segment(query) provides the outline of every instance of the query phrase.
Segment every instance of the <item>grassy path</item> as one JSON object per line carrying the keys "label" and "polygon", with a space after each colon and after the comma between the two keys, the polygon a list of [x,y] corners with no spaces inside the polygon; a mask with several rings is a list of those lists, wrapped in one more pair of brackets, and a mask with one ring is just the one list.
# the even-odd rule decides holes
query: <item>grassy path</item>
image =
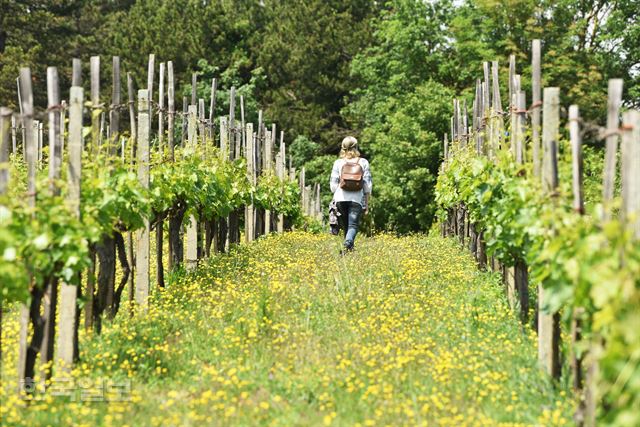
{"label": "grassy path", "polygon": [[[570,422],[571,403],[561,388],[553,389],[536,367],[534,334],[523,331],[507,309],[496,276],[477,272],[471,258],[446,239],[421,237],[360,239],[356,253],[338,257],[339,242],[330,237],[294,233],[262,240],[229,256],[218,257],[193,276],[180,279],[154,298],[151,311],[145,316],[118,319],[98,338],[85,337],[83,362],[74,374],[78,377],[110,378],[115,382],[130,378],[133,391],[129,402],[68,403],[63,399],[49,398],[24,409],[4,390],[1,415],[6,424],[147,425],[277,425],[364,425],[561,425]],[[6,343],[15,339],[15,328],[7,327]],[[12,368],[11,361],[5,361],[4,375]]]}

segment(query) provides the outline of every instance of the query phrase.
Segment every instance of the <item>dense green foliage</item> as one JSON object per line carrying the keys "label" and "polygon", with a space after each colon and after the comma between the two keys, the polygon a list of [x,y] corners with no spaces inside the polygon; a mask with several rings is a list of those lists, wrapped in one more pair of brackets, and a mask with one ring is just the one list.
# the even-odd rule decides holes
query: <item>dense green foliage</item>
{"label": "dense green foliage", "polygon": [[[606,1],[602,0],[510,0],[450,1],[390,0],[379,2],[360,0],[312,0],[303,2],[291,0],[117,0],[0,0],[0,104],[16,107],[15,80],[20,65],[32,66],[36,99],[41,108],[45,105],[45,67],[52,64],[60,68],[62,88],[69,85],[72,54],[87,63],[89,55],[103,55],[102,80],[104,88],[111,83],[109,55],[121,55],[123,70],[132,72],[138,87],[145,86],[147,53],[156,53],[156,62],[174,60],[179,94],[189,95],[192,70],[199,74],[198,95],[208,101],[211,77],[219,78],[218,116],[228,111],[228,89],[233,85],[252,103],[248,120],[255,121],[256,104],[264,107],[266,119],[281,124],[289,143],[302,134],[317,145],[317,156],[337,154],[341,138],[350,133],[360,138],[364,154],[371,160],[375,186],[372,210],[376,227],[404,232],[428,228],[434,215],[433,191],[441,150],[437,142],[448,129],[448,108],[452,94],[468,96],[484,60],[498,59],[504,66],[510,53],[516,55],[524,89],[530,90],[530,42],[535,38],[543,39],[543,85],[562,87],[563,103],[578,103],[586,120],[603,122],[608,78],[624,78],[626,104],[640,105],[640,27],[637,0]],[[329,162],[312,160],[307,168],[327,192],[328,171],[315,170]],[[502,66],[501,81],[506,84],[506,67]],[[107,104],[110,90],[102,90],[102,95]]]}
{"label": "dense green foliage", "polygon": [[[602,399],[598,416],[606,425],[635,426],[640,422],[638,410],[640,391],[640,335],[636,326],[639,320],[637,308],[640,301],[640,265],[638,258],[640,247],[621,221],[615,220],[602,224],[599,220],[602,206],[587,198],[588,215],[581,215],[572,209],[570,155],[565,149],[559,170],[561,187],[553,195],[543,192],[539,180],[532,177],[530,167],[517,166],[508,153],[500,153],[499,160],[494,162],[484,157],[479,157],[469,148],[457,152],[439,176],[436,193],[441,215],[462,203],[479,230],[484,230],[488,252],[509,267],[519,260],[526,261],[531,271],[531,287],[540,284],[546,288],[544,305],[550,310],[562,312],[567,331],[574,312],[582,322],[583,335],[578,347],[579,354],[588,348],[592,350],[591,357],[600,357],[601,375],[597,378],[598,396]],[[600,188],[593,180],[594,171],[589,169],[598,163],[602,164],[602,157],[588,151],[586,166],[586,196],[597,194],[592,188]]]}
{"label": "dense green foliage", "polygon": [[[3,256],[0,260],[0,277],[8,279],[2,282],[1,299],[8,302],[16,300],[25,301],[28,295],[26,272],[33,274],[35,286],[43,287],[52,276],[73,284],[89,263],[89,245],[99,242],[102,237],[113,233],[140,229],[147,218],[151,223],[172,213],[179,206],[184,206],[188,215],[205,220],[221,217],[253,201],[256,206],[284,214],[294,222],[300,219],[299,191],[295,183],[283,182],[272,175],[261,177],[255,187],[248,182],[245,161],[225,162],[211,149],[207,152],[187,146],[176,150],[176,162],[169,162],[154,158],[149,189],[145,189],[140,183],[136,174],[120,161],[97,154],[92,155],[93,161],[86,161],[82,172],[81,219],[76,219],[65,200],[64,175],[60,183],[62,196],[52,196],[46,189],[37,193],[35,208],[29,208],[23,199],[25,174],[22,158],[15,158],[11,191],[0,199],[0,246]],[[44,170],[39,170],[39,188],[44,189],[49,180]]]}

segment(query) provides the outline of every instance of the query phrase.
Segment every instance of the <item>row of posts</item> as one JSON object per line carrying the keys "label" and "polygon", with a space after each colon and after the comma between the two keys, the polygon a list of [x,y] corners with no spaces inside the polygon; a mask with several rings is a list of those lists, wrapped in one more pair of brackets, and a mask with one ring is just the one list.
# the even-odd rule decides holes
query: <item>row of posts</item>
{"label": "row of posts", "polygon": [[[456,150],[474,142],[476,154],[495,159],[497,150],[508,148],[514,161],[520,164],[531,161],[533,175],[539,178],[543,189],[557,204],[560,124],[560,89],[555,87],[541,88],[541,40],[534,40],[532,44],[532,105],[526,109],[526,97],[521,88],[520,77],[516,72],[515,56],[510,56],[509,77],[509,110],[506,114],[501,109],[497,60],[491,64],[492,78],[489,80],[489,63],[484,62],[484,81],[477,80],[471,126],[467,124],[466,105],[454,100],[450,139],[445,135],[443,169]],[[636,238],[640,237],[640,220],[636,214],[640,208],[640,111],[629,111],[623,114],[621,127],[619,119],[623,84],[621,79],[613,79],[609,81],[607,123],[600,136],[606,141],[603,182],[603,222],[611,219],[616,175],[616,160],[618,156],[618,144],[621,138],[621,165],[623,213]],[[495,259],[487,259],[484,233],[470,220],[463,204],[449,212],[447,223],[442,224],[443,235],[455,235],[472,250],[481,267],[489,263],[494,270],[502,273],[508,299],[513,308],[519,310],[522,322],[529,322],[528,268],[524,259],[518,259],[512,269],[502,265]],[[560,313],[548,313],[543,308],[547,290],[539,284],[536,306],[539,362],[545,371],[554,378],[559,378],[561,365],[560,354]],[[576,418],[579,424],[595,425],[595,404],[593,380],[589,373],[597,370],[597,360],[591,357],[586,377],[583,366],[584,356],[579,356],[575,346],[581,339],[580,308],[576,308],[572,317],[570,359],[574,388],[580,392],[586,387]],[[568,124],[572,157],[572,175],[573,209],[580,214],[584,214],[583,168],[581,119],[578,105],[571,105],[568,112]],[[526,150],[527,118],[531,124],[530,150]],[[508,138],[505,133],[503,120],[508,117],[510,122]],[[530,152],[532,159],[525,158]]]}
{"label": "row of posts", "polygon": [[[167,151],[169,158],[161,161],[174,161],[175,112],[175,91],[172,61],[159,66],[158,104],[153,103],[155,56],[150,54],[147,87],[134,94],[133,78],[127,73],[128,102],[122,104],[120,88],[120,60],[113,56],[113,86],[111,104],[104,107],[100,102],[100,57],[92,57],[90,61],[91,83],[90,97],[92,150],[107,149],[112,156],[120,149],[124,162],[126,150],[135,155],[138,178],[143,187],[149,188],[154,111],[158,117],[157,147],[160,153]],[[57,330],[56,367],[63,372],[69,370],[78,356],[77,330],[80,316],[77,303],[81,291],[78,285],[51,283],[44,290],[31,285],[31,303],[21,307],[20,320],[18,376],[21,390],[32,389],[35,375],[35,362],[39,352],[43,367],[53,361],[55,339]],[[50,193],[59,194],[58,182],[65,150],[67,154],[67,203],[76,216],[80,216],[81,159],[84,150],[83,121],[85,94],[81,84],[81,62],[74,58],[71,89],[68,103],[60,100],[57,68],[50,66],[47,71],[48,107],[46,113],[48,120]],[[252,123],[244,123],[244,98],[240,96],[241,117],[239,123],[235,118],[236,92],[231,88],[229,116],[220,117],[219,152],[223,159],[233,160],[246,155],[248,176],[254,185],[260,175],[275,173],[282,181],[295,178],[295,169],[286,167],[286,147],[282,130],[279,136],[279,151],[273,157],[277,136],[275,124],[268,130],[263,122],[261,110],[256,133]],[[36,173],[43,159],[42,141],[45,136],[42,123],[36,125],[30,68],[22,68],[18,81],[20,115],[15,115],[7,108],[0,109],[2,145],[0,163],[7,164],[10,152],[19,153],[18,138],[22,137],[22,150],[27,167],[27,205],[36,207]],[[209,246],[219,253],[240,242],[239,221],[241,212],[234,212],[227,218],[217,219],[213,227],[193,219],[184,227],[186,240],[185,261],[187,268],[194,268],[199,260],[209,255]],[[151,223],[146,217],[142,229],[129,234],[127,257],[133,273],[129,274],[129,298],[143,308],[147,306],[150,292],[150,263]],[[205,117],[204,99],[196,100],[197,76],[193,74],[191,104],[185,103],[182,124],[182,144],[193,147],[199,142],[206,145],[214,143],[216,136],[214,117],[216,98],[216,79],[212,80],[209,118]],[[247,242],[273,231],[284,232],[287,226],[284,216],[257,209],[251,204],[245,209],[245,237]],[[86,283],[85,326],[91,327],[96,270],[95,261]],[[161,219],[156,225],[158,285],[164,286],[162,255],[163,228]],[[123,138],[120,132],[120,109],[128,109],[131,139]],[[45,322],[42,331],[32,332],[29,343],[29,322],[39,321],[41,311]],[[0,171],[0,191],[5,193],[9,183],[8,168]],[[176,256],[170,245],[170,268],[175,266]],[[108,293],[113,301],[114,288]],[[57,328],[55,322],[57,310],[59,314]],[[50,378],[51,369],[43,374]],[[165,117],[169,126],[165,130]]]}

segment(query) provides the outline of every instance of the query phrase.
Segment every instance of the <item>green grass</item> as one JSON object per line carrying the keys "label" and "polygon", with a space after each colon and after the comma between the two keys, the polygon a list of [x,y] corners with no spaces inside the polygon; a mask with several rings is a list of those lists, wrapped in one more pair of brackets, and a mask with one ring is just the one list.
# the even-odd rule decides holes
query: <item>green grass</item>
{"label": "green grass", "polygon": [[[99,337],[84,336],[82,362],[74,374],[79,378],[131,380],[131,401],[70,403],[64,398],[50,398],[27,406],[15,399],[3,384],[2,423],[29,425],[272,425],[281,426],[302,425],[560,425],[569,423],[573,406],[564,385],[553,385],[537,367],[534,333],[522,327],[508,309],[497,275],[477,272],[472,258],[452,241],[426,236],[358,238],[357,252],[339,257],[340,242],[330,236],[295,233],[273,236],[214,259],[190,276],[180,277],[163,292],[154,292],[151,311],[131,318],[121,314]],[[15,340],[15,315],[10,314],[4,343]],[[3,379],[8,374],[12,361],[3,364]]]}

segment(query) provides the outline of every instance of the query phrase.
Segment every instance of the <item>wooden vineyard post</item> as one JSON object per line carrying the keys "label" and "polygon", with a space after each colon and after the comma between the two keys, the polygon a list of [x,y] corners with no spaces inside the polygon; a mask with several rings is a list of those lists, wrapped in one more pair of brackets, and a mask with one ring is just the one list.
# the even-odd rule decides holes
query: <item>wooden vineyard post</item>
{"label": "wooden vineyard post", "polygon": [[492,98],[493,102],[493,110],[492,115],[493,119],[492,130],[493,131],[492,138],[493,139],[492,146],[494,157],[498,149],[500,149],[503,137],[502,135],[502,131],[504,127],[502,116],[502,107],[500,94],[498,61],[492,61],[492,72],[493,94]]}
{"label": "wooden vineyard post", "polygon": [[512,94],[510,97],[510,109],[509,107],[510,115],[510,152],[515,160],[517,153],[516,149],[517,129],[517,114],[516,110],[517,102],[517,94]]}
{"label": "wooden vineyard post", "polygon": [[10,123],[11,129],[12,152],[13,154],[17,153],[17,122],[15,116],[11,115]]}
{"label": "wooden vineyard post", "polygon": [[[164,89],[165,77],[165,63],[161,62],[159,70],[158,105],[158,154],[161,162],[164,158],[164,123],[165,93]],[[163,253],[164,246],[163,242],[164,232],[164,223],[161,217],[157,220],[156,227],[156,285],[161,288],[165,287],[164,276]]]}
{"label": "wooden vineyard post", "polygon": [[[9,170],[8,166],[9,162],[9,151],[10,137],[14,148],[14,154],[15,152],[15,140],[14,125],[15,121],[11,110],[4,107],[0,107],[0,195],[4,195],[7,191],[9,180]],[[2,308],[3,299],[0,294],[0,362],[2,359]]]}
{"label": "wooden vineyard post", "polygon": [[614,194],[616,171],[616,161],[618,149],[618,140],[619,110],[621,105],[623,84],[622,79],[610,79],[608,89],[608,106],[607,119],[605,157],[603,184],[603,219],[606,221],[611,219],[611,204]]}
{"label": "wooden vineyard post", "polygon": [[37,159],[38,169],[42,169],[43,155],[43,125],[41,121],[36,120],[34,123],[34,131],[37,135]]}
{"label": "wooden vineyard post", "polygon": [[220,117],[220,154],[222,159],[227,159],[228,157],[229,136],[228,121],[227,117]]}
{"label": "wooden vineyard post", "polygon": [[[83,150],[82,130],[83,98],[83,87],[72,86],[70,91],[69,108],[68,168],[68,189],[67,202],[73,214],[80,218],[81,162]],[[65,372],[69,372],[74,360],[74,347],[77,316],[77,284],[69,284],[62,282],[60,289],[60,310],[56,368]]]}
{"label": "wooden vineyard post", "polygon": [[[238,127],[235,117],[236,107],[236,89],[233,85],[230,90],[229,105],[228,128],[227,150],[228,150],[226,159],[232,161],[239,158],[239,141],[241,138],[241,134],[244,130]],[[238,208],[238,210],[231,212],[228,218],[228,239],[229,245],[239,243],[240,235],[239,225],[240,211]]]}
{"label": "wooden vineyard post", "polygon": [[489,62],[484,61],[483,66],[484,81],[483,84],[483,100],[484,104],[483,108],[484,112],[484,130],[483,135],[485,150],[485,154],[491,158],[492,140],[492,122],[491,118],[492,114],[491,109],[491,93],[490,70]]}
{"label": "wooden vineyard post", "polygon": [[127,73],[127,84],[128,98],[129,110],[130,128],[132,143],[130,144],[131,148],[130,154],[132,163],[135,156],[135,142],[137,138],[137,130],[135,112],[135,96],[134,85],[132,77],[130,73]]}
{"label": "wooden vineyard post", "polygon": [[[154,74],[155,70],[155,54],[149,54],[148,61],[147,87],[148,91],[148,106],[149,112],[151,109],[151,102],[153,99]],[[151,116],[150,118],[150,124],[151,122]]]}
{"label": "wooden vineyard post", "polygon": [[573,210],[581,214],[584,214],[583,186],[583,163],[582,144],[580,132],[579,118],[579,109],[577,105],[571,105],[569,109],[569,126],[572,156],[572,179],[573,201]]}
{"label": "wooden vineyard post", "polygon": [[622,151],[622,192],[624,219],[626,225],[632,232],[634,240],[640,239],[640,218],[637,217],[640,212],[640,180],[638,177],[638,171],[640,171],[640,112],[636,110],[632,110],[623,113]]}
{"label": "wooden vineyard post", "polygon": [[209,127],[208,132],[209,139],[213,144],[215,140],[215,126],[214,122],[216,105],[216,98],[217,84],[216,77],[212,79],[209,113],[208,124]]}
{"label": "wooden vineyard post", "polygon": [[[52,195],[59,195],[60,191],[56,183],[60,176],[60,170],[62,161],[59,106],[60,100],[57,68],[53,67],[47,67],[47,84],[49,119],[49,190]],[[46,285],[44,304],[44,319],[45,321],[43,339],[40,351],[41,363],[46,367],[44,372],[43,379],[49,379],[51,375],[51,368],[50,363],[53,359],[55,332],[55,326],[58,296],[58,281],[52,278]]]}
{"label": "wooden vineyard post", "polygon": [[100,115],[101,111],[100,104],[100,56],[92,56],[90,59],[91,103],[91,128],[92,142],[91,153],[97,153],[97,150],[100,138]]}
{"label": "wooden vineyard post", "polygon": [[[198,225],[195,216],[191,215],[189,219],[189,224],[186,231],[186,265],[187,269],[192,270],[197,267],[198,257],[197,247]],[[197,121],[197,114],[196,105],[190,105],[188,108],[188,145],[190,153],[189,155],[196,155]]]}
{"label": "wooden vineyard post", "polygon": [[[219,225],[218,218],[213,217],[205,219],[205,255],[208,259],[211,254],[212,245],[214,252],[218,252],[218,237],[217,239]],[[212,79],[210,98],[209,115],[207,122],[207,139],[213,148],[214,153],[215,151],[215,127],[214,123],[216,103],[216,93],[217,87],[215,78]]]}
{"label": "wooden vineyard post", "polygon": [[[169,161],[173,163],[175,160],[174,134],[175,120],[175,95],[173,61],[167,61],[167,103],[168,107],[167,118],[167,140]],[[170,271],[173,267],[173,261],[174,257],[173,252],[173,246],[171,243],[171,234],[172,230],[171,221],[169,218],[169,240],[170,242],[168,246],[168,267]],[[163,283],[162,284],[164,287],[164,276],[162,276]]]}
{"label": "wooden vineyard post", "polygon": [[541,103],[541,41],[538,39],[532,41],[532,103],[531,107],[532,121],[532,139],[533,175],[539,177],[541,174],[540,143],[540,133],[541,115],[540,111]]}
{"label": "wooden vineyard post", "polygon": [[181,146],[184,147],[185,137],[186,139],[187,127],[188,104],[188,100],[186,96],[183,96],[183,110],[181,126]]}
{"label": "wooden vineyard post", "polygon": [[[545,192],[552,195],[556,192],[558,185],[558,164],[559,109],[560,105],[558,88],[544,88],[543,111],[543,142],[542,183]],[[559,324],[559,313],[545,313],[545,305],[546,291],[541,283],[538,287],[538,349],[539,361],[545,372],[554,378],[558,378],[560,373],[559,350],[560,329]]]}
{"label": "wooden vineyard post", "polygon": [[191,101],[189,105],[197,105],[197,73],[193,71],[192,75],[191,92]]}
{"label": "wooden vineyard post", "polygon": [[[228,221],[229,217],[223,217],[218,219],[217,226],[217,233],[215,240],[216,250],[219,252],[225,252],[227,247],[228,235]],[[219,153],[220,157],[224,162],[228,157],[228,141],[229,135],[228,120],[226,116],[220,117],[219,137],[220,143],[220,149]]]}
{"label": "wooden vineyard post", "polygon": [[[285,183],[285,166],[286,152],[286,148],[284,140],[284,131],[280,131],[280,146],[278,164],[278,173],[279,173],[278,177],[281,183]],[[284,233],[284,214],[280,213],[278,214],[277,231],[279,233]]]}
{"label": "wooden vineyard post", "polygon": [[[135,112],[135,94],[133,80],[130,73],[127,73],[127,83],[128,101],[130,125],[130,131],[131,135],[130,140],[130,163],[133,168],[136,155],[137,130]],[[128,300],[131,306],[134,300],[135,279],[136,263],[134,252],[134,233],[130,231],[128,235],[127,249],[130,267],[128,295]],[[85,313],[85,319],[89,319],[92,317]],[[92,309],[87,307],[87,311]]]}
{"label": "wooden vineyard post", "polygon": [[[27,166],[27,191],[26,200],[29,207],[34,208],[36,201],[36,178],[37,148],[37,135],[34,131],[33,124],[33,99],[31,73],[29,68],[20,68],[19,86],[23,128],[25,144],[25,158]],[[20,311],[19,353],[18,364],[18,378],[19,390],[31,390],[33,386],[33,367],[28,366],[28,359],[30,351],[28,341],[27,343],[30,314],[30,308],[23,304]],[[31,307],[35,306],[34,312],[39,314],[40,309],[39,305],[40,295],[36,298],[32,295]],[[33,285],[33,278],[30,277],[30,280]],[[39,292],[35,287],[34,291]]]}
{"label": "wooden vineyard post", "polygon": [[[571,105],[569,109],[569,127],[572,157],[572,179],[573,201],[573,209],[581,215],[584,214],[583,185],[583,159],[579,120],[579,109],[577,105]],[[572,312],[571,329],[570,362],[573,384],[573,388],[577,395],[580,396],[580,401],[575,418],[579,425],[582,425],[584,418],[584,401],[581,395],[583,383],[582,357],[577,353],[576,349],[582,339],[581,332],[581,316],[584,311],[581,307],[575,307]]]}
{"label": "wooden vineyard post", "polygon": [[[255,168],[254,164],[255,160],[255,145],[253,129],[253,123],[246,123],[246,133],[245,137],[247,142],[247,149],[246,153],[247,165],[247,175],[252,185],[254,184],[254,172]],[[245,208],[245,242],[248,243],[254,240],[254,233],[255,221],[254,214],[255,212],[253,202]]]}
{"label": "wooden vineyard post", "polygon": [[[164,122],[165,94],[164,90],[165,76],[165,63],[163,62],[159,64],[159,76],[158,99],[158,151],[162,159],[164,148]],[[161,223],[157,229],[161,231]],[[158,232],[161,238],[161,232],[162,231]]]}
{"label": "wooden vineyard post", "polygon": [[[272,177],[272,158],[273,146],[275,142],[276,133],[276,129],[275,124],[272,124],[272,130],[267,132],[264,148],[264,169],[267,176]],[[264,215],[264,234],[267,235],[271,232],[271,210],[267,209]]]}
{"label": "wooden vineyard post", "polygon": [[11,136],[11,130],[13,114],[11,110],[5,107],[0,107],[0,195],[5,194],[7,190],[9,181],[9,170],[8,166],[9,158],[9,140]]}
{"label": "wooden vineyard post", "polygon": [[167,116],[168,122],[168,129],[167,140],[169,151],[169,157],[172,162],[175,160],[174,147],[174,134],[175,112],[175,98],[174,77],[173,62],[168,60],[167,67],[168,89],[167,88],[168,104],[168,112]]}
{"label": "wooden vineyard post", "polygon": [[22,145],[22,152],[26,159],[26,137],[24,120],[22,120],[24,113],[20,84],[20,79],[19,76],[16,80],[17,88],[17,92],[18,102],[20,117],[20,126]]}
{"label": "wooden vineyard post", "polygon": [[65,153],[65,140],[66,128],[65,130],[66,122],[66,118],[67,104],[65,100],[62,100],[60,104],[59,118],[60,122],[60,126],[61,148],[61,153]]}
{"label": "wooden vineyard post", "polygon": [[[150,127],[149,90],[138,90],[138,130],[137,134],[138,138],[137,156],[138,166],[138,177],[139,181],[144,188],[149,188],[149,174],[150,160],[149,139]],[[136,265],[136,282],[135,295],[136,303],[146,310],[148,306],[149,289],[150,251],[150,226],[148,218],[145,218],[143,228],[137,232]]]}
{"label": "wooden vineyard post", "polygon": [[317,185],[316,190],[316,209],[318,217],[318,221],[322,221],[323,219],[322,207],[321,200],[321,188],[320,184],[315,184]]}
{"label": "wooden vineyard post", "polygon": [[525,163],[525,141],[527,113],[526,108],[526,95],[524,91],[518,91],[517,103],[518,115],[516,127],[517,136],[516,139],[516,162],[521,165]]}
{"label": "wooden vineyard post", "polygon": [[119,130],[120,115],[119,111],[121,100],[120,68],[120,59],[117,55],[112,58],[112,101],[109,112],[110,134],[108,139],[109,143],[109,147],[108,151],[110,156],[114,156],[117,152],[119,135],[120,129]]}
{"label": "wooden vineyard post", "polygon": [[198,99],[198,116],[199,140],[202,147],[206,159],[207,148],[206,142],[206,132],[205,105],[204,99]]}

